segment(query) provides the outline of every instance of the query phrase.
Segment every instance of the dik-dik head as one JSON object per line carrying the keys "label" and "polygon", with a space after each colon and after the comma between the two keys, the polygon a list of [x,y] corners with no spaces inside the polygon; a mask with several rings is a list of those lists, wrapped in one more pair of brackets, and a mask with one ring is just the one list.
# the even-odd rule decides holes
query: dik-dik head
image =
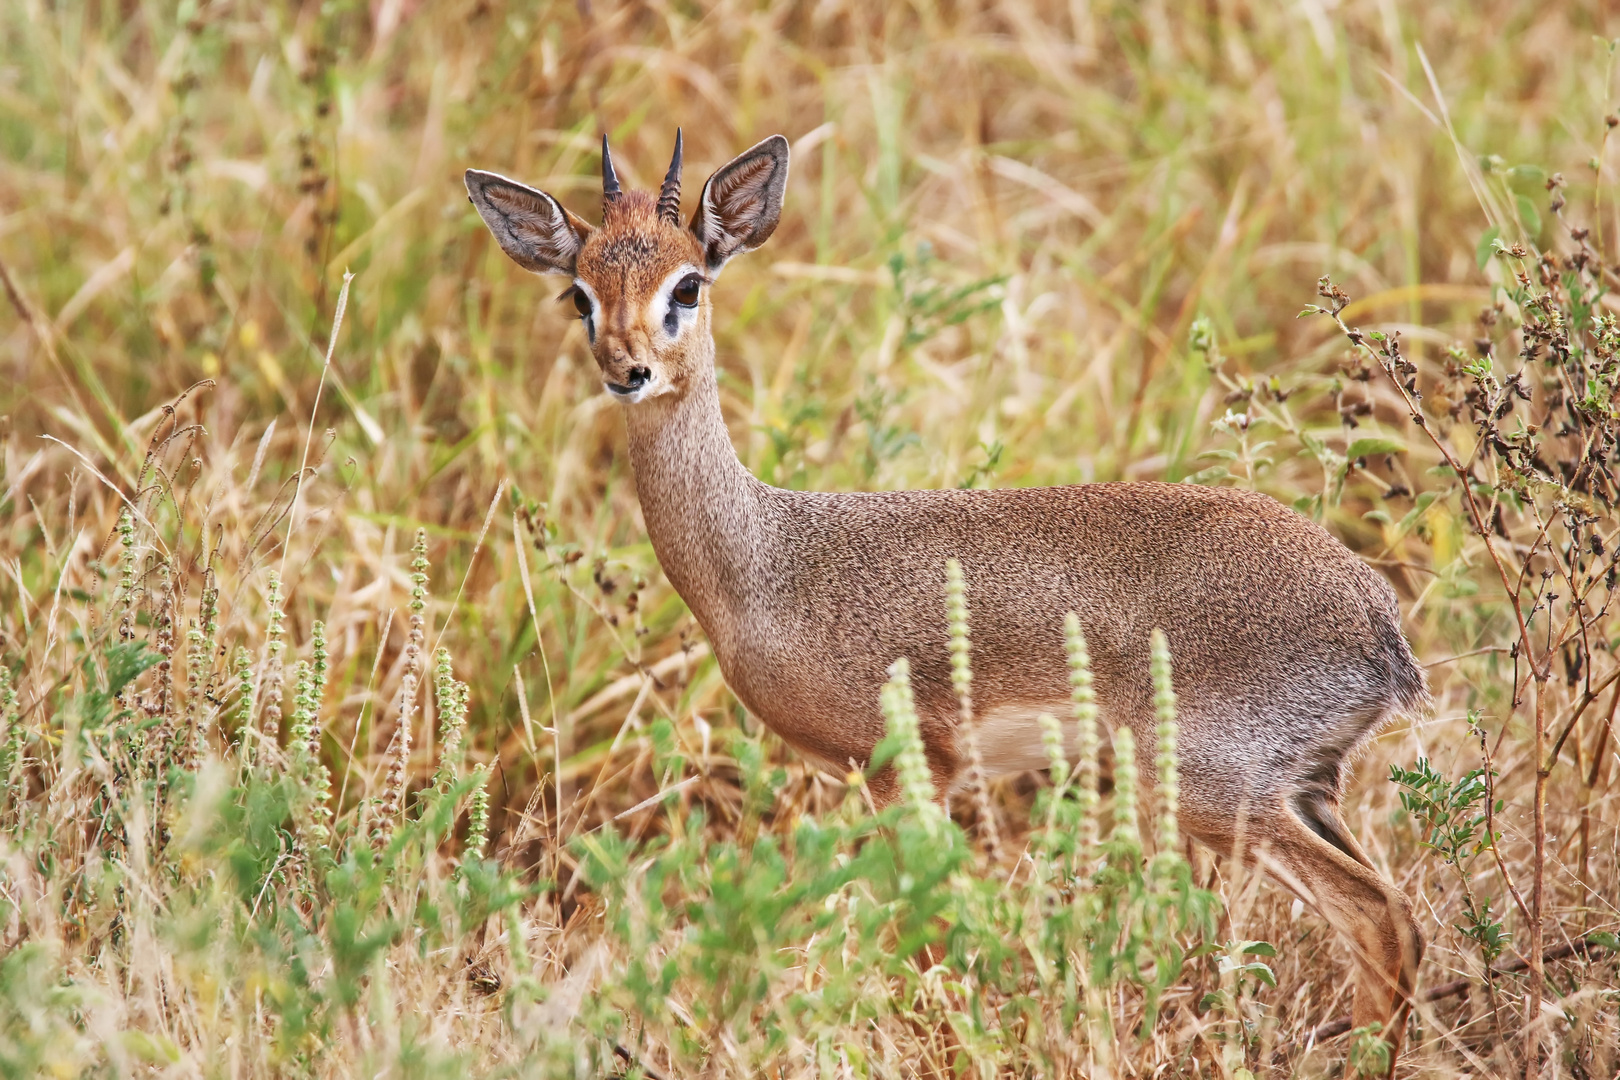
{"label": "dik-dik head", "polygon": [[673,159],[659,194],[621,190],[604,136],[602,226],[595,228],[567,210],[553,197],[492,173],[468,169],[465,180],[471,201],[505,253],[526,270],[571,276],[572,286],[561,298],[571,302],[583,322],[608,391],[625,404],[660,395],[683,394],[698,365],[711,364],[709,287],[730,257],[760,246],[773,232],[779,220],[788,171],[789,146],[780,134],[764,140],[714,173],[704,185],[697,208],[686,227],[680,223],[682,140],[678,131]]}

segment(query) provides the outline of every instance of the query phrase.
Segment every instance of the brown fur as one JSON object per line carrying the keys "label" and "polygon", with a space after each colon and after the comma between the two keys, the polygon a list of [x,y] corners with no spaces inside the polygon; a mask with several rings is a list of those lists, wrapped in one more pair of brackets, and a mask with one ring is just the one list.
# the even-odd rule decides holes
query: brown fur
{"label": "brown fur", "polygon": [[[629,448],[646,525],[664,571],[708,635],[726,681],[746,706],[797,750],[838,768],[864,765],[884,729],[877,698],[889,662],[910,659],[927,755],[943,791],[959,780],[962,770],[943,614],[943,563],[953,556],[965,567],[973,616],[974,697],[988,759],[1008,769],[1039,765],[1038,712],[1068,713],[1062,629],[1065,612],[1077,612],[1092,654],[1104,719],[1153,737],[1148,637],[1156,626],[1168,634],[1180,700],[1183,828],[1211,846],[1257,862],[1315,907],[1354,944],[1359,961],[1354,1023],[1389,1022],[1397,1040],[1424,943],[1408,902],[1372,865],[1337,815],[1344,763],[1387,717],[1424,707],[1428,696],[1388,584],[1319,526],[1262,494],[1189,485],[1122,483],[1017,490],[824,493],[777,490],[749,475],[733,450],[718,402],[707,288],[690,322],[671,339],[646,312],[652,291],[684,265],[716,267],[704,222],[726,212],[704,203],[689,232],[658,219],[651,196],[624,195],[579,250],[574,274],[603,304],[595,355],[610,384],[632,363],[655,366],[661,390],[626,407]],[[756,147],[709,182],[745,214],[775,214],[760,174],[769,155],[782,172],[766,177],[778,193],[785,179],[786,147]],[[749,233],[750,220],[722,221],[721,237],[768,235],[775,218]],[[871,781],[881,800],[895,795],[890,775]]]}
{"label": "brown fur", "polygon": [[668,366],[671,379],[684,379],[688,374],[682,366],[687,360],[684,350],[660,348],[659,315],[646,309],[653,291],[681,266],[703,267],[703,249],[691,232],[658,216],[656,198],[647,192],[629,191],[607,206],[602,227],[593,233],[578,255],[575,276],[590,283],[603,310],[594,348],[608,381],[625,384],[629,368],[657,363]]}

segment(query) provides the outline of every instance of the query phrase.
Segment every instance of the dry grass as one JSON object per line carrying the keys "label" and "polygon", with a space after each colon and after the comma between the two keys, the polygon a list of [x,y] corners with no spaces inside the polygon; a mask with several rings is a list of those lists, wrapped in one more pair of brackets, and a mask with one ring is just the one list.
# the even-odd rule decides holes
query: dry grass
{"label": "dry grass", "polygon": [[[1463,879],[1422,848],[1385,775],[1424,756],[1453,778],[1480,763],[1466,717],[1475,708],[1495,749],[1503,868],[1522,886],[1532,876],[1534,755],[1529,700],[1515,709],[1512,613],[1456,498],[1438,500],[1403,530],[1411,495],[1444,485],[1392,385],[1342,375],[1349,349],[1327,319],[1294,319],[1325,272],[1355,295],[1348,323],[1404,330],[1409,354],[1432,381],[1510,268],[1475,261],[1490,206],[1508,208],[1511,238],[1535,209],[1549,249],[1568,250],[1534,166],[1565,177],[1566,218],[1617,238],[1609,36],[1620,31],[1600,5],[1518,3],[1084,4],[626,4],[370,4],[118,6],[20,1],[0,9],[0,252],[13,319],[1,325],[0,650],[42,754],[85,682],[77,667],[119,634],[115,528],[122,497],[134,501],[140,573],[128,633],[158,645],[169,611],[177,702],[186,697],[184,648],[212,558],[219,582],[219,640],[265,658],[267,570],[284,575],[289,671],[324,619],[332,657],[321,741],[340,831],[384,796],[406,668],[412,537],[425,528],[432,562],[423,662],[442,644],[471,688],[465,754],[490,768],[490,853],[547,891],[432,947],[404,931],[366,969],[362,1005],[333,1012],[316,1045],[285,1045],[285,956],[244,933],[191,948],[212,872],[172,867],[137,840],[105,846],[93,770],[31,771],[25,811],[52,839],[0,839],[0,950],[41,943],[50,963],[8,989],[0,1061],[35,1028],[61,1040],[62,1066],[111,1072],[368,1074],[509,1067],[589,1076],[613,1056],[595,1001],[627,960],[567,841],[608,823],[638,841],[680,832],[696,806],[714,843],[790,833],[806,815],[856,814],[841,781],[809,770],[740,713],[641,530],[617,410],[605,401],[579,326],[491,245],[459,186],[469,164],[522,178],[594,216],[597,134],[608,130],[626,183],[654,184],[680,123],[693,176],[775,130],[795,143],[785,220],[767,248],[732,267],[715,289],[722,397],[742,460],[777,485],[831,489],[1186,478],[1224,460],[1230,471],[1291,503],[1332,487],[1305,434],[1338,451],[1367,434],[1402,438],[1411,451],[1355,472],[1313,512],[1391,576],[1436,689],[1435,717],[1385,731],[1360,765],[1346,819],[1418,906],[1432,942],[1424,984],[1480,976],[1480,950],[1460,932]],[[1620,881],[1611,691],[1582,712],[1549,775],[1545,947],[1615,929]],[[1341,1068],[1343,1043],[1310,1049],[1310,1032],[1348,1010],[1345,948],[1277,889],[1203,866],[1228,905],[1223,937],[1273,942],[1277,985],[1253,998],[1263,1031],[1245,1067],[1276,1074]],[[1548,965],[1547,1074],[1615,1075],[1615,965],[1598,948]],[[1422,1008],[1402,1074],[1443,1076],[1516,1068],[1526,979],[1498,979],[1508,1033],[1496,1036],[1481,989]],[[806,1074],[941,1075],[966,1064],[963,1034],[898,1015],[848,1025],[856,1061],[799,1050],[781,1060]],[[1151,1033],[1121,1042],[1121,1073],[1231,1074],[1188,990]],[[1586,676],[1547,684],[1550,730],[1614,670],[1612,619],[1583,654]],[[707,1057],[713,1076],[743,1073],[721,1037],[676,1051],[629,1019],[623,1038],[652,1069]],[[1531,938],[1489,854],[1468,875],[1523,950]],[[1009,873],[1040,780],[997,787]],[[219,735],[189,818],[201,830],[235,779]],[[229,656],[197,673],[216,732],[235,730]],[[417,715],[409,785],[425,789],[438,761],[435,697]],[[757,747],[787,770],[774,804],[750,809],[747,760]],[[402,878],[447,890],[459,843],[449,839]],[[327,336],[346,268],[357,274],[329,368]],[[1212,422],[1249,407],[1258,419],[1245,438]],[[84,882],[109,866],[118,882],[87,902]],[[1197,345],[1208,332],[1226,363],[1215,373]],[[1620,547],[1610,510],[1597,531]]]}

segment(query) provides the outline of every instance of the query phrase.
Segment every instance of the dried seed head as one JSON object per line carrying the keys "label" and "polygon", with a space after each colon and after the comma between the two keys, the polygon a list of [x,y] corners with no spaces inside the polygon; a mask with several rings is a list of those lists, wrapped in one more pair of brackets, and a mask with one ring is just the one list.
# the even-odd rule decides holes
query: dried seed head
{"label": "dried seed head", "polygon": [[0,812],[14,812],[21,801],[22,791],[14,777],[20,777],[25,760],[26,748],[26,733],[18,706],[18,698],[10,669],[0,662]]}
{"label": "dried seed head", "polygon": [[959,730],[966,752],[969,787],[975,810],[976,823],[988,857],[993,862],[998,860],[1000,852],[999,831],[988,794],[988,784],[973,711],[971,692],[972,681],[969,613],[965,575],[960,562],[953,557],[946,561],[946,598],[948,638],[952,683],[959,701]]}
{"label": "dried seed head", "polygon": [[252,725],[255,690],[251,658],[246,648],[238,647],[235,657],[235,668],[238,691],[236,718],[239,738],[246,754],[251,743],[246,734]]}
{"label": "dried seed head", "polygon": [[1076,614],[1070,612],[1065,619],[1065,635],[1074,719],[1076,725],[1078,758],[1074,774],[1077,785],[1076,798],[1082,823],[1081,860],[1088,863],[1097,841],[1098,825],[1095,815],[1099,800],[1099,765],[1100,739],[1098,725],[1098,711],[1088,650]]}
{"label": "dried seed head", "polygon": [[281,582],[279,573],[272,569],[268,575],[267,606],[267,660],[260,684],[263,700],[261,723],[261,731],[267,751],[278,742],[282,715],[282,654],[285,643],[281,640],[283,620]]}
{"label": "dried seed head", "polygon": [[487,785],[490,767],[486,765],[479,769],[475,786],[470,799],[468,832],[462,858],[463,863],[484,859],[488,840],[489,820],[489,796]]}
{"label": "dried seed head", "polygon": [[454,678],[449,650],[441,647],[436,653],[435,676],[435,697],[440,719],[441,760],[435,779],[435,786],[441,791],[447,791],[455,782],[463,755],[462,743],[467,713],[468,687]]}
{"label": "dried seed head", "polygon": [[317,758],[320,753],[320,722],[319,717],[327,681],[329,665],[328,650],[324,621],[316,620],[312,626],[311,695],[312,729],[309,752]]}
{"label": "dried seed head", "polygon": [[133,519],[130,509],[126,506],[120,510],[117,529],[120,540],[120,584],[114,599],[114,608],[119,614],[119,634],[121,641],[133,640],[134,608],[136,600],[135,543]]}
{"label": "dried seed head", "polygon": [[185,728],[180,763],[182,768],[189,770],[195,768],[205,750],[208,711],[204,707],[204,669],[206,661],[205,639],[202,631],[194,626],[187,631]]}
{"label": "dried seed head", "polygon": [[1172,664],[1167,638],[1162,630],[1155,628],[1151,636],[1151,672],[1155,693],[1155,704],[1157,745],[1155,763],[1161,805],[1156,839],[1157,857],[1172,856],[1179,841],[1178,815],[1179,807],[1179,782],[1177,701],[1172,682]]}
{"label": "dried seed head", "polygon": [[379,851],[389,843],[397,820],[403,812],[410,775],[410,760],[422,665],[421,651],[425,636],[425,616],[429,564],[425,529],[418,528],[414,539],[411,581],[410,622],[405,653],[404,668],[396,709],[397,723],[388,751],[390,763],[372,837],[374,845]]}
{"label": "dried seed head", "polygon": [[1115,753],[1114,774],[1114,841],[1140,846],[1140,836],[1137,819],[1138,770],[1136,764],[1134,734],[1128,726],[1121,725],[1114,733],[1113,740]]}
{"label": "dried seed head", "polygon": [[1040,713],[1036,719],[1041,731],[1042,745],[1047,757],[1049,770],[1054,786],[1061,790],[1069,778],[1069,764],[1066,756],[1064,735],[1060,722],[1051,713]]}
{"label": "dried seed head", "polygon": [[889,667],[890,678],[880,693],[880,705],[889,732],[900,740],[901,746],[895,758],[895,765],[903,797],[931,833],[938,827],[935,818],[938,808],[934,802],[935,790],[922,739],[909,676],[909,663],[903,656]]}
{"label": "dried seed head", "polygon": [[946,600],[952,684],[958,696],[964,703],[964,714],[968,713],[972,682],[970,633],[965,578],[960,562],[952,557],[946,561]]}

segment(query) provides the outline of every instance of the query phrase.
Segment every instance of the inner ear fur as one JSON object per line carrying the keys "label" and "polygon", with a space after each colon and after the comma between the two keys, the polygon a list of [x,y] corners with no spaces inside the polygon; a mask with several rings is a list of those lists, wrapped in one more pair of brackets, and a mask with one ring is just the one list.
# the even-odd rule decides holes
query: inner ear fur
{"label": "inner ear fur", "polygon": [[770,237],[779,222],[789,167],[789,144],[782,135],[774,135],[752,147],[715,172],[705,184],[690,227],[704,249],[708,270],[715,273],[733,256],[759,247]]}
{"label": "inner ear fur", "polygon": [[521,266],[533,272],[572,275],[579,252],[592,231],[591,226],[566,210],[551,196],[497,174],[469,169],[464,176],[469,199],[504,252]]}

